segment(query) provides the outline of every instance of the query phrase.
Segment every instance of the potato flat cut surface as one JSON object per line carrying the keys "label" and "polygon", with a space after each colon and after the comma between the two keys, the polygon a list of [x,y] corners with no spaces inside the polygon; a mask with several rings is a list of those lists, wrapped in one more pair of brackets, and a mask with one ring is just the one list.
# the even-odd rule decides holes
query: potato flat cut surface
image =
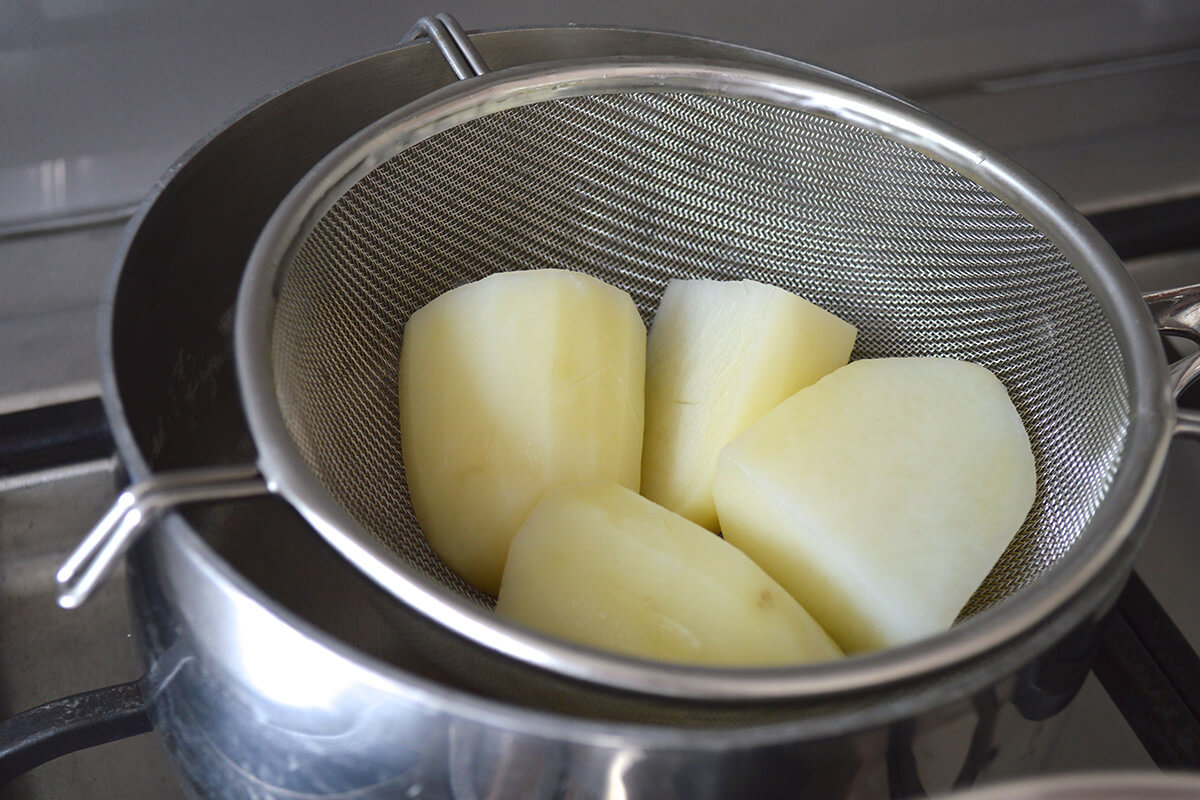
{"label": "potato flat cut surface", "polygon": [[414,510],[430,545],[451,568],[482,591],[497,592],[510,540],[528,513],[549,490],[585,481],[608,480],[639,489],[644,399],[645,327],[629,294],[589,276],[559,269],[499,273],[443,294],[412,315],[405,328],[399,368],[402,454]]}
{"label": "potato flat cut surface", "polygon": [[713,490],[724,535],[770,573],[824,626],[847,653],[856,653],[908,642],[947,629],[1026,519],[1035,495],[1035,466],[1026,431],[1001,382],[984,367],[950,358],[868,359],[851,363],[791,397],[734,440],[722,453]]}
{"label": "potato flat cut surface", "polygon": [[747,557],[714,534],[614,483],[580,485],[551,493],[536,507],[513,540],[496,609],[497,614],[549,634],[594,647],[645,658],[706,665],[753,666],[792,664],[841,657],[841,651],[798,603]]}
{"label": "potato flat cut surface", "polygon": [[856,336],[856,328],[789,291],[753,281],[673,280],[668,284],[650,331],[647,344],[646,425],[642,472],[643,495],[711,530],[717,530],[717,514],[712,498],[712,485],[720,449],[784,399],[848,362]]}

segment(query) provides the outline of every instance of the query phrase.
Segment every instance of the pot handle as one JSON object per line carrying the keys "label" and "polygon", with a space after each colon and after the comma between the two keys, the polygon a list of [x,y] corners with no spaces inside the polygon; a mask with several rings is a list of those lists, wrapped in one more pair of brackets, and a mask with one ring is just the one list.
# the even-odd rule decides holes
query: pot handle
{"label": "pot handle", "polygon": [[[1200,345],[1200,283],[1188,286],[1145,294],[1144,298],[1161,334],[1182,337]],[[1200,350],[1172,364],[1169,373],[1169,388],[1177,400],[1189,386],[1200,377]],[[1179,409],[1175,431],[1177,435],[1200,440],[1200,412],[1188,409]]]}
{"label": "pot handle", "polygon": [[0,787],[19,776],[46,762],[75,751],[149,732],[152,727],[140,681],[111,686],[52,701],[20,713],[0,723]]}
{"label": "pot handle", "polygon": [[65,561],[56,574],[59,606],[69,609],[81,606],[109,574],[121,556],[161,514],[180,505],[253,497],[268,493],[268,486],[255,465],[239,465],[172,472],[156,476],[131,486],[121,493],[109,510]]}
{"label": "pot handle", "polygon": [[445,13],[420,18],[400,40],[398,44],[406,44],[426,34],[436,46],[455,74],[460,80],[483,75],[491,71],[471,42],[468,36],[454,17]]}

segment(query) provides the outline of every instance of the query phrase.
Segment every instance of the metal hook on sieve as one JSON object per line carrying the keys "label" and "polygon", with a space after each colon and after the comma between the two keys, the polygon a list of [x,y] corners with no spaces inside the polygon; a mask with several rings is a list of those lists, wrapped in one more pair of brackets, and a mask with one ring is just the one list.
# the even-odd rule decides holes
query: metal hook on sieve
{"label": "metal hook on sieve", "polygon": [[471,42],[469,37],[454,17],[445,13],[420,18],[400,40],[399,44],[405,44],[415,40],[424,35],[428,36],[441,53],[459,80],[483,75],[491,71]]}
{"label": "metal hook on sieve", "polygon": [[122,555],[161,514],[180,505],[251,497],[269,493],[268,485],[253,464],[227,467],[213,467],[162,474],[135,484],[122,492],[108,512],[72,553],[56,574],[59,605],[67,609],[80,607],[111,572]]}
{"label": "metal hook on sieve", "polygon": [[[1183,337],[1200,344],[1200,283],[1189,286],[1146,294],[1144,298],[1161,334]],[[1171,365],[1169,375],[1169,388],[1175,397],[1179,398],[1185,390],[1200,378],[1200,352],[1194,353]],[[1176,424],[1176,434],[1200,440],[1200,414],[1194,411],[1180,408]]]}

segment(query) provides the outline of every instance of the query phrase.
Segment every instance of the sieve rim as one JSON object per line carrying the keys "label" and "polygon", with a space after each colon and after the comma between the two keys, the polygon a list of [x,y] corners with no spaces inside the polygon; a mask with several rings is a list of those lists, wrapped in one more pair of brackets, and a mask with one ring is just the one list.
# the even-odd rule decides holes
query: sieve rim
{"label": "sieve rim", "polygon": [[[788,71],[707,60],[616,57],[540,64],[509,69],[447,86],[388,115],[347,140],[316,165],[288,194],[263,230],[248,260],[236,307],[234,346],[239,387],[267,486],[292,504],[328,543],[388,593],[417,612],[487,650],[560,675],[625,691],[695,700],[753,700],[796,699],[867,690],[910,680],[979,658],[1055,620],[1055,627],[1078,623],[1089,610],[1076,600],[1133,555],[1133,536],[1163,469],[1174,413],[1154,327],[1144,303],[1116,255],[1082,216],[1041,182],[1004,157],[910,103],[822,69],[798,64]],[[1012,597],[939,635],[899,647],[838,662],[767,669],[717,669],[639,660],[573,645],[503,621],[430,581],[370,534],[342,508],[308,468],[288,433],[274,388],[270,341],[280,280],[302,239],[345,190],[403,149],[455,125],[500,110],[562,97],[638,91],[693,91],[765,101],[854,124],[905,145],[951,167],[1015,207],[1065,254],[1097,297],[1120,347],[1131,393],[1131,417],[1120,462],[1104,500],[1081,532],[1078,544]]]}

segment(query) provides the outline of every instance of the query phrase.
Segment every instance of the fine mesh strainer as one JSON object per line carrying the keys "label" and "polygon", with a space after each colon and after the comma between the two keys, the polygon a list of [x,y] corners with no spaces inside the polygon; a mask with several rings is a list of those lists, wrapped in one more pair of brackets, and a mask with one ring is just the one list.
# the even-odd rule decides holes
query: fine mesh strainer
{"label": "fine mesh strainer", "polygon": [[[444,19],[424,25],[463,80],[399,110],[361,132],[320,162],[277,210],[250,258],[236,312],[236,357],[244,404],[259,452],[259,465],[166,475],[128,491],[60,571],[63,606],[78,606],[153,513],[178,503],[274,492],[289,500],[329,543],[425,624],[422,641],[447,653],[469,652],[473,671],[511,661],[607,688],[699,699],[739,700],[805,696],[904,679],[977,656],[1033,628],[1094,578],[1127,542],[1156,484],[1175,415],[1151,317],[1116,258],[1083,219],[1036,181],[974,141],[905,102],[817,68],[773,69],[707,61],[626,59],[557,62],[490,73],[455,25]],[[429,549],[408,504],[398,426],[397,367],[404,324],[411,313],[448,289],[498,271],[549,267],[585,271],[630,292],[648,323],[670,277],[753,278],[795,291],[859,327],[855,357],[938,355],[983,362],[1004,381],[1029,430],[1037,462],[1039,494],[1029,518],[951,633],[843,663],[764,670],[706,669],[638,661],[559,642],[495,619],[492,600],[461,581]]]}

